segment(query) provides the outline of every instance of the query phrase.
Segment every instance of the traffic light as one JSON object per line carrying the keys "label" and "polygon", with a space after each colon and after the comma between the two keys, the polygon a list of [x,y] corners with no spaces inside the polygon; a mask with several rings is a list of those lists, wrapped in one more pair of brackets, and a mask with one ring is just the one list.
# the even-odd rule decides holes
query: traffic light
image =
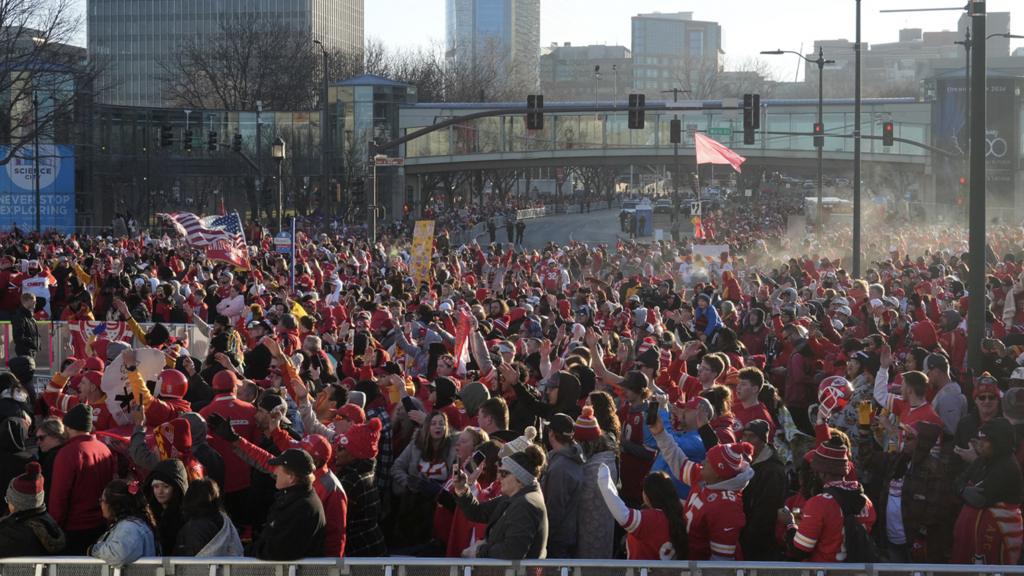
{"label": "traffic light", "polygon": [[173,145],[173,128],[169,125],[162,125],[160,129],[160,146],[163,148],[169,147]]}
{"label": "traffic light", "polygon": [[628,129],[643,129],[645,125],[645,94],[629,94]]}
{"label": "traffic light", "polygon": [[207,147],[208,152],[216,152],[218,145],[218,133],[215,131],[208,132]]}
{"label": "traffic light", "polygon": [[543,110],[544,104],[544,99],[543,95],[528,95],[527,102],[527,130],[542,130],[544,126]]}
{"label": "traffic light", "polygon": [[681,143],[681,119],[672,119],[670,123],[670,143],[677,144]]}
{"label": "traffic light", "polygon": [[883,146],[890,147],[894,145],[894,123],[891,121],[886,121],[883,125],[882,136],[882,140]]}
{"label": "traffic light", "polygon": [[232,150],[237,153],[241,152],[242,148],[242,135],[239,133],[235,133],[233,139],[232,146]]}
{"label": "traffic light", "polygon": [[813,143],[814,147],[819,148],[824,148],[824,132],[823,123],[815,122],[813,126],[813,131],[814,139]]}
{"label": "traffic light", "polygon": [[192,142],[193,134],[191,130],[186,130],[184,133],[183,142],[184,152],[192,152]]}
{"label": "traffic light", "polygon": [[745,94],[743,98],[743,110],[744,116],[743,120],[744,134],[744,145],[755,145],[755,131],[760,128],[760,98],[759,94]]}

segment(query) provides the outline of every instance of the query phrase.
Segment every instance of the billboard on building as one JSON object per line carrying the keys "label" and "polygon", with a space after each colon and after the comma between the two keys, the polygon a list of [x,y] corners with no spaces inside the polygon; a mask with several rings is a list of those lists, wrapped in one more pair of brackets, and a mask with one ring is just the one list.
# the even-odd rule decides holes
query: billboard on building
{"label": "billboard on building", "polygon": [[[0,230],[8,230],[15,226],[24,231],[34,230],[36,209],[36,171],[38,166],[39,173],[38,182],[41,226],[43,230],[56,230],[63,233],[73,233],[75,229],[75,164],[74,147],[59,145],[40,145],[38,156],[33,146],[26,146],[16,151],[5,166],[0,166]],[[0,158],[9,157],[11,146],[0,146]]]}
{"label": "billboard on building", "polygon": [[[1002,207],[1012,206],[1014,202],[1015,178],[1020,145],[1019,118],[1020,87],[1016,78],[990,74],[987,82],[985,146],[986,154],[986,190],[991,206]],[[969,179],[967,121],[969,100],[962,75],[941,79],[938,83],[937,104],[933,118],[934,144],[956,155],[937,159],[936,165],[938,201],[945,202],[965,201],[966,188],[959,184],[961,178]]]}

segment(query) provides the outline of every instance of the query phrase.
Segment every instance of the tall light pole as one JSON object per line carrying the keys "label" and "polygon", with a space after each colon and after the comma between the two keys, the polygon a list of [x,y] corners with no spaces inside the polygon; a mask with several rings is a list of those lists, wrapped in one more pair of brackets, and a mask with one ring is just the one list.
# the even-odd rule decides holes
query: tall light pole
{"label": "tall light pole", "polygon": [[[601,76],[600,69],[600,65],[595,65],[593,73],[594,83],[594,88],[595,108],[599,107],[598,106],[599,100],[599,83]],[[598,120],[598,115],[595,111],[595,120]]]}
{"label": "tall light pole", "polygon": [[618,73],[617,64],[613,64],[612,67],[614,79],[614,84],[613,101],[616,102],[618,101]]}
{"label": "tall light pole", "polygon": [[853,220],[852,243],[853,254],[852,263],[853,276],[859,279],[861,271],[861,230],[862,226],[861,181],[862,141],[861,137],[862,107],[862,51],[861,0],[856,0],[856,8],[854,80],[855,87],[854,118],[854,126],[853,205]]}
{"label": "tall light pole", "polygon": [[273,144],[271,150],[271,154],[277,165],[278,173],[277,231],[280,233],[283,229],[283,162],[286,157],[286,142],[279,136]]}
{"label": "tall light pole", "polygon": [[[322,70],[321,105],[321,132],[320,136],[321,144],[320,170],[321,174],[320,192],[322,206],[327,204],[328,175],[327,170],[328,163],[327,158],[330,149],[329,142],[331,131],[329,125],[328,96],[328,55],[324,45],[320,40],[313,40],[314,44],[320,47],[322,55]],[[333,213],[333,203],[331,203],[331,213]]]}
{"label": "tall light pole", "polygon": [[[986,51],[986,42],[981,41],[972,46],[972,81],[970,99],[971,119],[970,152],[969,243],[969,264],[968,341],[969,365],[976,375],[981,373],[983,360],[981,344],[985,334],[986,322],[985,304],[986,294],[986,150]],[[968,7],[975,39],[986,39],[986,5],[984,0],[973,0]]]}
{"label": "tall light pole", "polygon": [[[822,139],[824,138],[823,107],[823,71],[826,64],[834,64],[834,60],[828,60],[824,58],[823,47],[819,46],[817,59],[811,59],[798,52],[781,50],[769,51],[762,51],[761,55],[772,55],[795,54],[808,63],[816,65],[818,69],[819,83],[817,113],[817,122],[822,128]],[[817,150],[817,191],[816,232],[820,239],[822,230],[823,210],[823,141],[821,146],[816,146]]]}

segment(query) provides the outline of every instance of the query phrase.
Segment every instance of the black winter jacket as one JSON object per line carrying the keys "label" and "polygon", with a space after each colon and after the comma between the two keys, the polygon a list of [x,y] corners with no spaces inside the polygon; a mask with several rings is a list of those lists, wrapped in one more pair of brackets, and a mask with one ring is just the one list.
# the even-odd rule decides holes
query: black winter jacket
{"label": "black winter jacket", "polygon": [[17,512],[0,519],[0,558],[55,555],[60,554],[64,549],[66,541],[64,533],[44,507]]}
{"label": "black winter jacket", "polygon": [[285,561],[321,556],[323,552],[326,524],[324,511],[320,500],[311,486],[296,485],[280,491],[276,495],[267,515],[267,521],[257,540],[252,544],[250,555],[262,560]]}

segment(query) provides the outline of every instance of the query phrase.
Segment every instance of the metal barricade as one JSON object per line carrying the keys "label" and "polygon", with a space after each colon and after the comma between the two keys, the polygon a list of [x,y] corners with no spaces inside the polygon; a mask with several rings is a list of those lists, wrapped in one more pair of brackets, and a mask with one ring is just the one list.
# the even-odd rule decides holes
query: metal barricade
{"label": "metal barricade", "polygon": [[1024,574],[1024,566],[891,564],[828,564],[772,562],[575,560],[535,560],[518,562],[478,559],[446,558],[314,558],[291,562],[265,562],[249,558],[144,558],[126,567],[114,567],[94,558],[80,557],[50,557],[46,558],[12,558],[0,560],[0,576],[388,576],[862,576],[921,576],[941,574],[984,575]]}
{"label": "metal barricade", "polygon": [[[72,335],[67,322],[37,321],[40,335],[40,348],[35,358],[36,366],[36,386],[38,390],[45,386],[53,372],[57,370],[66,358],[72,354]],[[164,324],[171,336],[187,341],[189,354],[195,358],[204,359],[209,348],[209,337],[207,332],[197,324]],[[15,356],[15,346],[10,322],[0,322],[0,370],[6,370],[7,361]],[[129,331],[130,342],[135,348],[144,345]],[[140,324],[145,331],[150,329],[153,323]]]}

